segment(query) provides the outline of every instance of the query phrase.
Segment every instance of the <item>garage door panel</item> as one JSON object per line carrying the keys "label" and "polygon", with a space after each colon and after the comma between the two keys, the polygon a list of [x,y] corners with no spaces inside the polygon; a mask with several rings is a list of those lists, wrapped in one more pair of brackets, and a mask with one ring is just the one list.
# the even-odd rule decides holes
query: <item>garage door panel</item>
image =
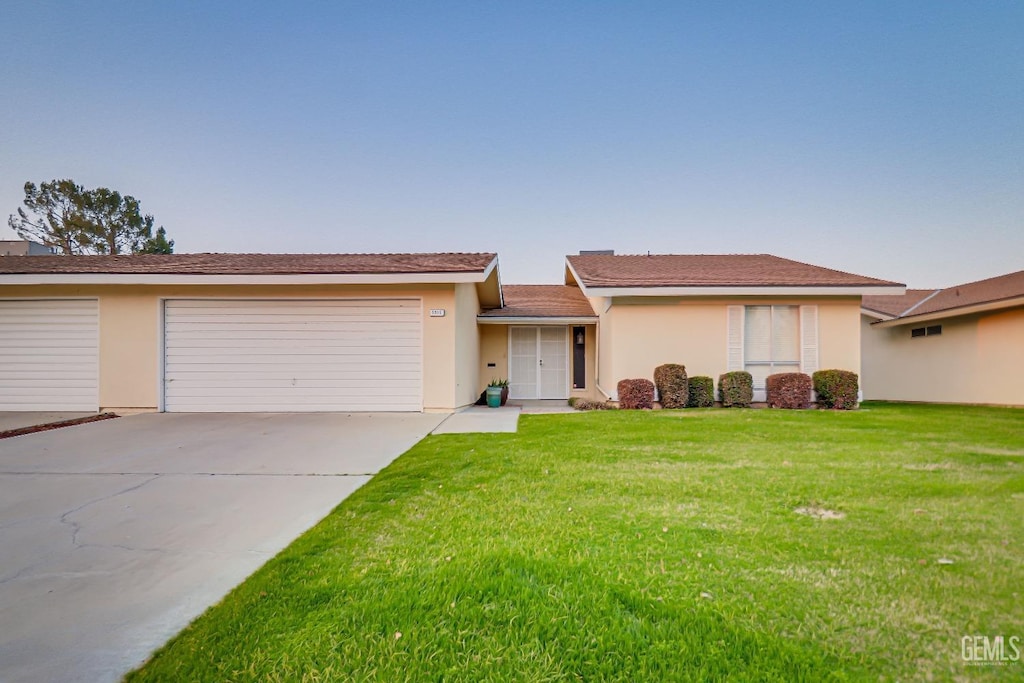
{"label": "garage door panel", "polygon": [[222,366],[193,366],[175,371],[173,381],[178,382],[201,378],[207,378],[213,381],[227,380],[232,381],[250,378],[255,373],[259,373],[259,378],[278,379],[356,378],[369,379],[379,378],[383,379],[408,377],[417,370],[418,364],[406,364],[390,363],[386,365],[368,367],[362,363],[356,368],[324,370],[320,365],[303,368],[290,368],[282,370],[275,364],[245,364],[233,366],[234,370],[224,370]]}
{"label": "garage door panel", "polygon": [[[361,401],[349,403],[330,402],[326,403],[306,403],[302,411],[297,411],[293,403],[286,402],[278,403],[268,402],[250,406],[242,406],[230,412],[259,412],[274,413],[309,412],[421,412],[420,402],[398,403],[392,401],[376,403]],[[187,412],[227,412],[221,403],[204,404],[194,403]]]}
{"label": "garage door panel", "polygon": [[4,366],[0,366],[0,382],[29,381],[38,380],[42,381],[66,379],[70,381],[85,381],[96,385],[95,371],[83,370],[77,368],[64,370],[58,366],[51,366],[45,369],[37,370],[25,370],[17,366],[9,366],[13,369],[4,369]]}
{"label": "garage door panel", "polygon": [[[231,312],[223,315],[182,313],[180,317],[181,322],[206,323],[224,321],[234,324],[283,324],[296,323],[335,324],[376,324],[381,322],[400,325],[411,320],[397,319],[395,314],[380,313],[340,314],[325,311],[317,312],[305,312],[297,313],[292,310],[282,310],[275,313],[261,314],[257,312]],[[414,314],[410,311],[400,312],[404,318],[413,318]]]}
{"label": "garage door panel", "polygon": [[201,301],[168,301],[165,305],[165,408],[170,411],[421,411],[422,357],[421,334],[422,305],[413,300],[228,301],[205,300]]}
{"label": "garage door panel", "polygon": [[179,397],[235,397],[240,402],[259,402],[269,397],[278,398],[304,398],[308,397],[331,398],[346,401],[357,395],[360,399],[364,397],[384,397],[400,399],[405,391],[411,388],[409,385],[401,386],[313,386],[302,384],[291,386],[229,387],[198,387],[180,386],[175,388],[175,395]]}
{"label": "garage door panel", "polygon": [[266,392],[306,392],[310,395],[322,396],[331,393],[343,397],[348,396],[353,388],[360,390],[360,395],[385,395],[402,396],[406,391],[419,388],[415,383],[407,380],[381,380],[377,379],[357,380],[309,380],[295,381],[282,379],[269,381],[248,379],[233,381],[231,387],[225,388],[223,383],[204,380],[187,381],[177,380],[174,389],[177,396],[221,395],[242,395],[258,393],[262,396]]}
{"label": "garage door panel", "polygon": [[0,300],[0,411],[96,411],[98,406],[98,302],[94,299],[68,299],[64,300]]}
{"label": "garage door panel", "polygon": [[[252,332],[259,332],[261,340],[238,339],[236,330],[203,330],[203,338],[199,339],[177,332],[168,334],[166,339],[176,342],[187,342],[192,347],[207,346],[242,345],[252,343],[265,344],[269,340],[301,341],[308,342],[340,341],[344,342],[365,340],[368,333],[359,333],[341,328],[337,330],[322,330],[305,327],[300,331],[285,329],[272,329],[248,330]],[[405,330],[384,332],[378,329],[372,330],[375,339],[385,344],[419,346],[419,331],[417,326]]]}
{"label": "garage door panel", "polygon": [[[166,371],[172,375],[185,367],[196,365],[213,369],[236,363],[242,363],[254,366],[282,366],[304,368],[318,368],[329,363],[334,369],[350,368],[355,369],[367,363],[376,367],[386,367],[395,362],[384,355],[366,356],[334,354],[300,355],[294,354],[274,354],[260,355],[252,353],[208,355],[190,362],[181,358],[169,359]],[[410,369],[416,364],[405,363],[406,367]],[[252,372],[259,372],[257,368]]]}
{"label": "garage door panel", "polygon": [[[234,355],[238,353],[255,353],[261,355],[282,355],[295,354],[295,349],[300,347],[302,356],[343,354],[348,355],[365,355],[383,349],[388,351],[380,356],[387,358],[397,354],[403,354],[415,357],[419,350],[419,345],[406,340],[402,343],[380,343],[376,340],[326,345],[324,340],[303,340],[245,340],[233,345],[227,340],[222,340],[216,344],[197,344],[190,342],[188,347],[173,347],[168,352],[168,357],[181,356],[181,357],[223,354]],[[378,340],[382,342],[391,340]]]}

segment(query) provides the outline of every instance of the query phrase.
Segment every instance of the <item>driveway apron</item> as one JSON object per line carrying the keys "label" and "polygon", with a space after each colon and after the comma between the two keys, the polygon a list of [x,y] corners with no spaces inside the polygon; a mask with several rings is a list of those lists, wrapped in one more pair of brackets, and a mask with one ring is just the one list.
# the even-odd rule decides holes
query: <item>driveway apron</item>
{"label": "driveway apron", "polygon": [[338,503],[442,422],[444,414],[317,414],[144,414],[0,440],[0,681],[115,681],[335,507]]}

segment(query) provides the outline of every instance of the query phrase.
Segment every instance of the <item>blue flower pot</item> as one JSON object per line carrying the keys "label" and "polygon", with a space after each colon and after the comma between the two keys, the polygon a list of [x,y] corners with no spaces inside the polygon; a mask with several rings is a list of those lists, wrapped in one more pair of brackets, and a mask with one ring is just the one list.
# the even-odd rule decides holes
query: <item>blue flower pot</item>
{"label": "blue flower pot", "polygon": [[501,403],[502,387],[487,387],[486,392],[486,398],[488,407],[492,408],[496,408],[500,407]]}

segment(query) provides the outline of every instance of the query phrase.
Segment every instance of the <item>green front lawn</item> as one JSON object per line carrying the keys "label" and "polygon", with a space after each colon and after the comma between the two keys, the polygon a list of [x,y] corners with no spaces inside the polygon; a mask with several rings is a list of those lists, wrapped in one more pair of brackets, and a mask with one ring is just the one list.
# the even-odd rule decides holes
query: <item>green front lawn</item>
{"label": "green front lawn", "polygon": [[128,680],[239,681],[393,681],[716,680],[787,681],[1023,679],[1024,665],[967,666],[960,655],[964,635],[1024,636],[1024,410],[871,404],[856,412],[740,410],[702,410],[523,416],[518,434],[429,436],[167,645]]}

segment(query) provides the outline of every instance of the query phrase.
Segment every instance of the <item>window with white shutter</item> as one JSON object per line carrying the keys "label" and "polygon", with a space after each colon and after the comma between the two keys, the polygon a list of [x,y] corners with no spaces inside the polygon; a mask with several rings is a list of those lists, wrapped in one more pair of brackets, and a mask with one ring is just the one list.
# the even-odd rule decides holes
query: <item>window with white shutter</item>
{"label": "window with white shutter", "polygon": [[727,317],[727,371],[738,371],[744,368],[744,306],[728,306]]}
{"label": "window with white shutter", "polygon": [[783,305],[761,305],[757,306],[746,306],[744,312],[743,356],[744,360],[743,368],[752,375],[755,390],[764,390],[767,376],[775,373],[799,371],[801,366],[801,346],[800,307]]}
{"label": "window with white shutter", "polygon": [[812,374],[818,370],[818,307],[813,305],[800,306],[800,321],[801,337],[800,341],[801,357],[801,370],[806,374]]}

